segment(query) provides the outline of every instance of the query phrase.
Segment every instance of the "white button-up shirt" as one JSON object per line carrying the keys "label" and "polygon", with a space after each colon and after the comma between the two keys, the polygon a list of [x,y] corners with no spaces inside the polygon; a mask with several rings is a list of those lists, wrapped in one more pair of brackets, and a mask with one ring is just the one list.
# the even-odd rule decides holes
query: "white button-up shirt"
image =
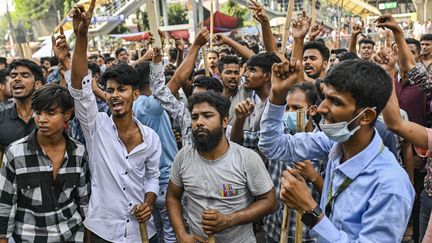
{"label": "white button-up shirt", "polygon": [[[85,139],[89,157],[89,165],[91,173],[91,193],[88,214],[84,222],[85,227],[105,240],[118,243],[141,242],[139,226],[135,216],[130,213],[135,205],[142,203],[147,192],[154,192],[157,196],[159,188],[158,178],[160,174],[159,169],[159,162],[161,154],[161,145],[158,135],[151,129],[143,125],[134,118],[143,138],[143,142],[128,153],[126,147],[120,139],[113,119],[105,113],[99,113],[96,102],[96,98],[92,90],[92,78],[90,73],[82,79],[82,90],[76,90],[69,85],[69,90],[75,101],[75,114],[80,122]],[[156,232],[153,222],[153,217],[147,223],[148,236],[153,237]],[[70,79],[70,70],[65,75],[68,82]]]}

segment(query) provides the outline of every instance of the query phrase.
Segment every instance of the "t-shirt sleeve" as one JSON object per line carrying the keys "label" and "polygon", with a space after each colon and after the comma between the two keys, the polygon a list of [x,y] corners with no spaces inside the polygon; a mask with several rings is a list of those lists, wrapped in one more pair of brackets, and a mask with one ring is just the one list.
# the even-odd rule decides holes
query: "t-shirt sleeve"
{"label": "t-shirt sleeve", "polygon": [[416,153],[420,156],[423,157],[432,157],[432,129],[430,128],[424,128],[427,130],[428,138],[428,147],[427,149],[415,146]]}
{"label": "t-shirt sleeve", "polygon": [[247,186],[252,196],[257,196],[262,195],[270,191],[273,187],[273,183],[266,168],[265,167],[264,163],[261,158],[257,153],[252,150],[248,149],[246,152],[246,159],[244,164],[246,173]]}
{"label": "t-shirt sleeve", "polygon": [[177,154],[172,165],[171,170],[170,181],[176,185],[179,186],[183,186],[183,182],[181,176],[181,165],[184,158],[183,157],[183,152],[184,148],[177,153]]}

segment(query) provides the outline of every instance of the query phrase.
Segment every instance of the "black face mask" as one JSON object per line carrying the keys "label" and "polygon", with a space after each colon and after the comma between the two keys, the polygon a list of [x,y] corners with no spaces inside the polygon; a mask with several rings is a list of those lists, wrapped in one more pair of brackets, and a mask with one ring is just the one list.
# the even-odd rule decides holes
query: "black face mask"
{"label": "black face mask", "polygon": [[[202,128],[199,128],[192,133],[192,138],[196,149],[201,152],[206,152],[210,151],[216,147],[220,142],[222,139],[223,135],[223,131],[222,127],[217,127],[214,131],[210,131],[206,129]],[[198,135],[198,132],[202,132],[200,131],[204,131],[208,134],[206,135]]]}

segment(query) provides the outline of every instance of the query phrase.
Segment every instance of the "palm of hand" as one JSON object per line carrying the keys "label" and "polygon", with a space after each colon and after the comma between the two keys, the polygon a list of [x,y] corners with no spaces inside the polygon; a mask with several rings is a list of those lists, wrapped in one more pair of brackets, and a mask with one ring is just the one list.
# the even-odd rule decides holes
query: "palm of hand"
{"label": "palm of hand", "polygon": [[294,39],[295,38],[304,38],[308,32],[310,27],[309,22],[306,20],[301,20],[294,24],[294,25],[292,29]]}

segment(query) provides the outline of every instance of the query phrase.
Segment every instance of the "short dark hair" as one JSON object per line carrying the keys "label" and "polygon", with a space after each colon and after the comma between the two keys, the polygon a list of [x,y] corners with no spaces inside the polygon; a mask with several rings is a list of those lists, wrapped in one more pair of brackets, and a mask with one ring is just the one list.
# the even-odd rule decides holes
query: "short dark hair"
{"label": "short dark hair", "polygon": [[32,110],[37,111],[48,111],[56,109],[57,107],[61,108],[62,112],[66,112],[74,107],[74,100],[70,94],[67,88],[56,84],[48,84],[37,90],[32,96]]}
{"label": "short dark hair", "polygon": [[192,85],[194,89],[196,87],[201,87],[206,89],[208,91],[212,90],[218,93],[222,93],[223,89],[223,86],[220,80],[216,79],[218,78],[202,76],[197,78]]}
{"label": "short dark hair", "polygon": [[0,64],[5,64],[7,68],[7,59],[4,57],[0,57]]}
{"label": "short dark hair", "polygon": [[208,49],[207,54],[213,53],[217,55],[217,58],[219,58],[219,52],[215,50],[209,50]]}
{"label": "short dark hair", "polygon": [[6,85],[7,81],[6,77],[8,76],[8,73],[6,69],[2,69],[4,70],[0,70],[0,84]]}
{"label": "short dark hair", "polygon": [[123,85],[129,85],[133,87],[133,89],[138,89],[140,81],[140,78],[138,74],[134,68],[125,63],[121,63],[107,69],[103,74],[101,78],[104,83],[105,83],[109,80],[113,80]]}
{"label": "short dark hair", "polygon": [[121,47],[121,48],[116,49],[115,54],[116,57],[118,57],[121,52],[124,51],[127,53],[127,50],[126,49]]}
{"label": "short dark hair", "polygon": [[45,85],[45,78],[43,77],[43,73],[41,68],[39,65],[32,61],[27,59],[20,59],[13,62],[9,65],[9,73],[12,69],[16,69],[19,66],[23,66],[28,68],[34,77],[34,80],[37,81],[41,81],[43,85],[44,83]]}
{"label": "short dark hair", "polygon": [[316,86],[313,84],[309,82],[300,82],[302,83],[298,83],[291,87],[289,91],[288,90],[288,94],[290,94],[296,91],[301,91],[305,94],[307,101],[308,105],[313,105],[317,103],[318,96],[318,92]]}
{"label": "short dark hair", "polygon": [[40,60],[41,65],[42,64],[46,61],[50,62],[51,65],[50,58],[51,57],[41,57]]}
{"label": "short dark hair", "polygon": [[420,41],[432,41],[432,34],[425,34],[421,36]]}
{"label": "short dark hair", "polygon": [[99,74],[100,76],[101,73],[99,65],[98,65],[95,63],[93,63],[89,62],[88,64],[88,68],[91,72],[92,73],[92,77],[93,77],[97,74]]}
{"label": "short dark hair", "polygon": [[377,114],[380,114],[386,105],[392,91],[392,79],[382,67],[372,62],[365,60],[357,59],[355,60],[347,60],[339,64],[332,68],[324,79],[323,82],[334,87],[336,90],[349,92],[353,97],[356,103],[356,108],[375,107]]}
{"label": "short dark hair", "polygon": [[359,46],[361,46],[363,44],[372,44],[370,45],[375,46],[375,42],[373,40],[366,38],[362,39],[359,41]]}
{"label": "short dark hair", "polygon": [[256,54],[260,53],[259,52],[259,45],[255,43],[250,45],[250,49]]}
{"label": "short dark hair", "polygon": [[313,41],[306,43],[303,48],[302,54],[304,54],[305,51],[309,49],[315,49],[319,51],[323,59],[323,61],[328,61],[328,60],[330,56],[330,52],[328,48],[321,42],[316,41]]}
{"label": "short dark hair", "polygon": [[348,52],[347,49],[343,48],[339,48],[337,49],[332,49],[330,52],[330,54],[337,54],[335,55],[343,53]]}
{"label": "short dark hair", "polygon": [[224,118],[229,116],[229,111],[231,103],[231,101],[226,97],[219,93],[213,91],[209,91],[207,92],[198,93],[193,95],[192,95],[188,101],[188,108],[191,113],[195,104],[207,103],[216,109],[220,116],[221,120]]}
{"label": "short dark hair", "polygon": [[278,57],[273,53],[269,53],[265,52],[267,53],[261,53],[254,55],[249,59],[247,60],[246,65],[249,67],[259,67],[265,72],[269,72],[271,73],[272,64],[281,62],[280,58]]}
{"label": "short dark hair", "polygon": [[345,52],[343,53],[337,54],[336,57],[338,60],[339,58],[339,62],[345,61],[346,60],[350,60],[359,59],[358,55],[354,53],[350,52]]}
{"label": "short dark hair", "polygon": [[170,48],[168,52],[170,58],[175,59],[177,58],[178,52],[176,48]]}
{"label": "short dark hair", "polygon": [[144,62],[139,64],[135,67],[135,69],[141,81],[139,86],[140,90],[142,90],[151,84],[150,83],[149,79],[150,77],[150,62]]}
{"label": "short dark hair", "polygon": [[238,56],[230,55],[229,55],[221,57],[218,61],[218,69],[220,73],[222,73],[224,69],[224,66],[230,64],[235,64],[240,66],[240,60],[236,57]]}
{"label": "short dark hair", "polygon": [[105,63],[113,61],[115,61],[115,58],[113,57],[106,57],[105,59]]}
{"label": "short dark hair", "polygon": [[413,38],[406,38],[405,40],[408,45],[411,44],[415,45],[418,52],[420,52],[421,46],[421,45],[420,41],[417,40]]}

